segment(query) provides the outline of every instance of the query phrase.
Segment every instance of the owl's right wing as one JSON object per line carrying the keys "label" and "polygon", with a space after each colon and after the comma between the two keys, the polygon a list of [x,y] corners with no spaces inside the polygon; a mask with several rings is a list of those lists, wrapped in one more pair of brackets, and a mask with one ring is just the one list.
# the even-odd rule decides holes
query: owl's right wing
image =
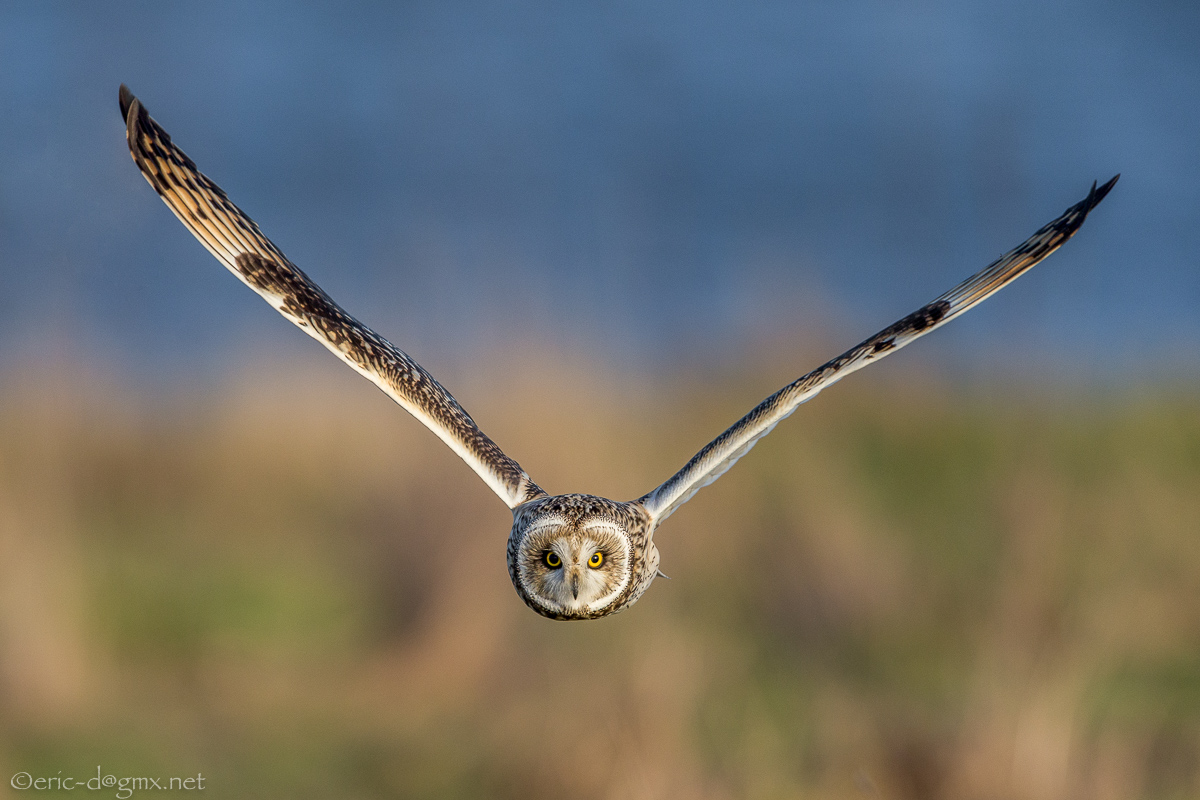
{"label": "owl's right wing", "polygon": [[1088,196],[1032,235],[1029,239],[982,270],[928,304],[770,396],[700,451],[677,473],[656,489],[638,500],[650,514],[657,525],[702,488],[716,480],[780,422],[822,390],[849,374],[879,360],[949,321],[993,294],[1056,250],[1078,230],[1088,214],[1107,194],[1116,182],[1119,175],[1098,188],[1094,184]]}
{"label": "owl's right wing", "polygon": [[176,216],[219,261],[284,316],[373,383],[426,426],[464,460],[511,509],[544,493],[522,468],[481,431],[471,417],[433,376],[399,349],[343,311],[316,283],[289,261],[248,216],[232,203],[218,186],[202,174],[154,120],[124,84],[119,97],[131,154],[142,174]]}

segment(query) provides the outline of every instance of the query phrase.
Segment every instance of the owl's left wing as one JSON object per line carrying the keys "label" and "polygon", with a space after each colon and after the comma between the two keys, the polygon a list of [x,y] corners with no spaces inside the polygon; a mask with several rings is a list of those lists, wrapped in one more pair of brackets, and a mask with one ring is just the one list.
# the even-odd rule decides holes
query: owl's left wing
{"label": "owl's left wing", "polygon": [[345,312],[261,232],[257,224],[228,199],[224,192],[198,169],[123,84],[120,90],[120,106],[126,122],[128,146],[142,174],[176,216],[219,261],[284,316],[365,377],[424,424],[464,460],[511,509],[544,493],[518,464],[481,431],[471,417],[433,376],[398,348]]}
{"label": "owl's left wing", "polygon": [[1040,229],[1022,244],[938,298],[772,395],[700,451],[677,473],[656,489],[638,500],[650,514],[657,525],[702,488],[716,480],[776,425],[825,388],[853,372],[879,360],[949,321],[993,294],[1055,251],[1077,231],[1090,211],[1106,196],[1118,179],[1119,174],[1100,187],[1094,185],[1086,198]]}

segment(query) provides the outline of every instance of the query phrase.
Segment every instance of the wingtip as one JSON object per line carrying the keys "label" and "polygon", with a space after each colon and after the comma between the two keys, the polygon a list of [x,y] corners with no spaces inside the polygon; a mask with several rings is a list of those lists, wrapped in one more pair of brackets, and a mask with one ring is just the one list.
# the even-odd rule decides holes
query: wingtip
{"label": "wingtip", "polygon": [[1103,185],[1097,188],[1094,183],[1093,188],[1091,193],[1093,198],[1092,205],[1094,206],[1100,202],[1111,190],[1115,185],[1120,177],[1119,172]]}
{"label": "wingtip", "polygon": [[1095,181],[1084,199],[1067,211],[1083,215],[1078,216],[1074,223],[1074,227],[1078,227],[1089,212],[1095,208],[1107,195],[1115,185],[1120,177],[1118,173],[1104,184],[1100,185]]}
{"label": "wingtip", "polygon": [[119,90],[119,103],[123,119],[128,120],[130,109],[136,98],[128,87],[122,83]]}

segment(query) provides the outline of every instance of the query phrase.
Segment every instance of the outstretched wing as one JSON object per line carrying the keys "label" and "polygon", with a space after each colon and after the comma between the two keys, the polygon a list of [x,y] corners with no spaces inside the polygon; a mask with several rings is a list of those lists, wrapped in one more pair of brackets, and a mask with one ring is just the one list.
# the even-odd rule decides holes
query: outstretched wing
{"label": "outstretched wing", "polygon": [[1118,179],[1119,175],[1098,188],[1094,184],[1087,197],[1035,233],[1026,241],[984,269],[928,304],[770,396],[694,456],[680,471],[659,487],[639,500],[658,524],[699,490],[717,479],[781,421],[822,390],[850,373],[877,361],[944,324],[993,294],[1055,251],[1077,231],[1090,211],[1106,196]]}
{"label": "outstretched wing", "polygon": [[405,353],[346,313],[311,278],[290,262],[247,215],[231,202],[217,185],[203,175],[154,120],[124,84],[119,97],[133,159],[148,182],[180,220],[215,257],[274,308],[373,383],[442,439],[512,508],[544,493],[520,467],[486,436],[453,397],[431,375]]}

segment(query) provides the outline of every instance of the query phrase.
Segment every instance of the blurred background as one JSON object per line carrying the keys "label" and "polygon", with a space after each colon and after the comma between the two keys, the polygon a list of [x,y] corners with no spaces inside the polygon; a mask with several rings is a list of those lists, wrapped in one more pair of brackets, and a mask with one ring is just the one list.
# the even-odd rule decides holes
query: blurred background
{"label": "blurred background", "polygon": [[[1200,200],[1200,5],[1169,2],[690,3],[641,4],[4,3],[0,13],[0,277],[0,775],[206,776],[205,792],[227,797],[1180,798],[1200,796]],[[763,396],[934,297],[1020,241],[1117,171],[1123,179],[1064,250],[951,327],[820,396],[677,513],[656,537],[667,573],[631,611],[582,626],[545,621],[519,603],[503,565],[510,513],[434,436],[238,285],[171,216],[130,163],[116,97],[125,81],[175,140],[300,265],[351,311],[424,363],[544,488],[630,498],[650,490]]]}

